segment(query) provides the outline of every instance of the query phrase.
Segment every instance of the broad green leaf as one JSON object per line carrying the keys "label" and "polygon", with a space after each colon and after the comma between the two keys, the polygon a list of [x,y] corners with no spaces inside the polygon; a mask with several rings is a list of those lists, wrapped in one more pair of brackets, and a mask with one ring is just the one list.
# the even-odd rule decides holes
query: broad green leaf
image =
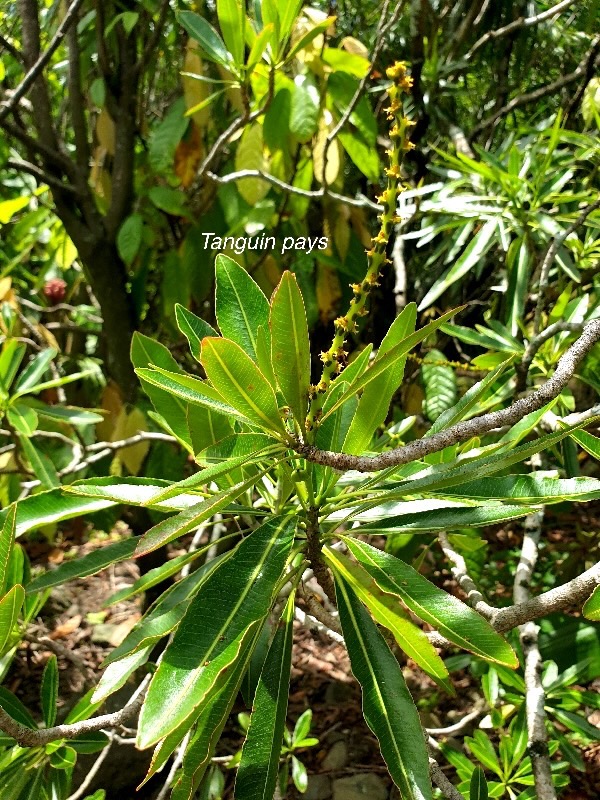
{"label": "broad green leaf", "polygon": [[[434,508],[436,501],[425,500],[393,504],[375,507],[361,514],[360,507],[356,516],[365,518],[376,515],[376,519],[362,524],[360,529],[366,532],[373,530],[422,531],[450,530],[460,528],[485,526],[525,516],[536,509],[527,506],[494,504],[473,506],[451,506],[449,501],[441,508]],[[423,506],[423,511],[415,510],[421,502]]]}
{"label": "broad green leaf", "polygon": [[17,511],[17,504],[13,503],[5,510],[0,531],[0,595],[4,594],[5,588],[11,588],[6,585],[7,571],[10,557],[14,546]]}
{"label": "broad green leaf", "polygon": [[487,783],[483,769],[480,767],[476,767],[472,774],[470,782],[470,789],[469,800],[488,800],[488,788]]}
{"label": "broad green leaf", "polygon": [[402,650],[411,658],[437,683],[451,695],[455,694],[447,669],[443,661],[423,631],[410,621],[400,607],[396,599],[380,590],[366,570],[332,548],[326,548],[324,555],[336,575],[340,575],[371,612],[376,621],[390,630]]}
{"label": "broad green leaf", "polygon": [[46,489],[51,489],[60,486],[60,481],[55,467],[49,457],[38,449],[33,443],[29,437],[20,435],[19,440],[25,454],[30,463],[36,477],[40,482],[42,487]]}
{"label": "broad green leaf", "polygon": [[233,66],[233,59],[220,36],[215,30],[205,19],[190,11],[181,11],[178,16],[178,20],[192,38],[199,43],[206,58],[229,69]]}
{"label": "broad green leaf", "polygon": [[0,685],[0,707],[10,715],[13,719],[27,727],[35,730],[38,726],[28,710],[18,698],[14,694],[4,687]]}
{"label": "broad green leaf", "polygon": [[235,409],[254,424],[269,431],[286,435],[286,430],[278,409],[277,402],[273,389],[252,360],[237,344],[227,339],[207,337],[203,342],[201,358],[203,366],[209,380],[222,397],[227,399]]}
{"label": "broad green leaf", "polygon": [[454,264],[445,275],[436,281],[419,305],[419,311],[429,307],[452,285],[461,278],[478,263],[493,244],[495,235],[498,229],[498,220],[494,218],[486,221]]}
{"label": "broad green leaf", "polygon": [[272,297],[269,325],[271,330],[273,370],[284,398],[299,425],[303,427],[308,405],[308,392],[310,381],[310,347],[307,322],[303,299],[295,277],[292,272],[286,271]]}
{"label": "broad green leaf", "polygon": [[278,9],[280,24],[280,36],[283,44],[287,40],[291,33],[294,25],[303,5],[303,0],[279,0],[278,4]]}
{"label": "broad green leaf", "polygon": [[92,697],[93,702],[101,703],[125,684],[128,679],[136,670],[147,662],[154,647],[154,642],[144,648],[138,650],[107,666],[94,690]]}
{"label": "broad green leaf", "polygon": [[433,800],[429,773],[428,754],[418,713],[404,680],[400,666],[371,618],[347,583],[339,575],[336,579],[336,593],[342,630],[350,658],[352,671],[362,687],[364,717],[369,727],[378,738],[381,751],[391,776],[400,790],[403,800]]}
{"label": "broad green leaf", "polygon": [[577,425],[566,427],[562,430],[546,435],[527,443],[501,453],[483,454],[464,463],[458,460],[449,464],[434,465],[411,475],[409,480],[402,481],[394,486],[393,490],[386,493],[386,498],[393,499],[426,491],[431,492],[463,484],[469,481],[499,472],[529,457],[535,453],[544,451],[583,425],[588,425],[589,421]]}
{"label": "broad green leaf", "polygon": [[59,679],[58,672],[58,667],[56,655],[52,654],[47,662],[43,672],[40,691],[43,716],[46,727],[52,727],[56,721]]}
{"label": "broad green leaf", "polygon": [[498,500],[549,505],[566,501],[585,501],[600,498],[600,480],[586,477],[564,479],[545,477],[539,477],[535,474],[484,478],[466,483],[448,490],[444,490],[444,496],[466,498],[477,500]]}
{"label": "broad green leaf", "polygon": [[276,389],[277,385],[273,367],[271,351],[272,347],[270,330],[261,324],[257,329],[256,345],[257,359],[257,364],[259,369],[273,388]]}
{"label": "broad green leaf", "polygon": [[489,661],[493,661],[511,668],[517,668],[519,662],[514,652],[506,640],[501,637],[483,617],[457,598],[438,588],[406,563],[361,541],[343,537],[351,552],[364,566],[383,590],[399,597],[409,610],[425,622],[429,623],[444,636],[456,645],[474,653]]}
{"label": "broad green leaf", "polygon": [[[111,507],[114,503],[109,501],[90,498],[72,497],[64,494],[62,490],[57,489],[30,496],[17,503],[16,532],[17,537],[31,530],[68,519],[101,510]],[[5,509],[0,512],[0,524],[4,525],[9,511]]]}
{"label": "broad green leaf", "polygon": [[330,16],[315,25],[296,42],[285,57],[285,63],[290,62],[296,55],[298,53],[305,48],[318,36],[329,28],[335,21],[337,17]]}
{"label": "broad green leaf", "polygon": [[185,614],[191,600],[196,594],[205,580],[229,553],[224,553],[202,566],[167,589],[150,607],[125,638],[109,655],[103,662],[103,666],[113,665],[139,651],[157,643],[162,638],[171,632],[179,623]]}
{"label": "broad green leaf", "polygon": [[488,389],[492,387],[495,382],[511,363],[514,359],[510,358],[493,370],[480,381],[468,389],[460,399],[453,407],[446,410],[438,417],[426,434],[426,436],[430,436],[439,431],[450,427],[458,422],[471,416],[471,412],[479,409],[481,401]]}
{"label": "broad green leaf", "polygon": [[155,174],[172,174],[176,150],[189,125],[189,121],[185,116],[185,99],[181,96],[168,109],[162,118],[153,126],[148,139],[148,159],[151,167]]}
{"label": "broad green leaf", "polygon": [[8,395],[10,389],[13,381],[19,369],[27,349],[26,345],[14,339],[9,339],[3,344],[0,356],[0,385],[4,392]]}
{"label": "broad green leaf", "polygon": [[288,517],[275,517],[269,519],[239,544],[230,557],[213,572],[191,604],[172,641],[165,651],[161,662],[152,680],[141,714],[138,733],[138,745],[144,749],[167,735],[191,716],[211,691],[220,684],[225,669],[240,656],[243,635],[249,626],[266,615],[270,609],[275,589],[280,578],[293,541],[296,524],[295,519]]}
{"label": "broad green leaf", "polygon": [[195,505],[202,499],[201,495],[193,493],[177,493],[177,497],[158,503],[154,501],[154,497],[172,486],[171,482],[157,479],[152,479],[131,477],[116,479],[108,475],[107,477],[84,479],[63,488],[70,495],[75,495],[93,498],[102,498],[112,503],[119,503],[134,505],[145,505],[151,501],[156,509],[167,512],[183,510]]}
{"label": "broad green leaf", "polygon": [[443,353],[436,349],[428,351],[423,361],[421,373],[425,390],[425,399],[423,405],[423,410],[428,419],[433,422],[444,412],[455,406],[457,398],[457,387],[456,378],[453,368],[446,363],[446,359]]}
{"label": "broad green leaf", "polygon": [[6,645],[11,637],[13,629],[16,624],[25,598],[25,594],[22,586],[16,583],[4,596],[0,601],[0,653],[3,653]]}
{"label": "broad green leaf", "polygon": [[193,454],[196,458],[199,452],[229,436],[233,431],[234,419],[226,416],[207,407],[189,403],[187,410],[188,429],[190,433]]}
{"label": "broad green leaf", "polygon": [[226,45],[233,58],[236,65],[241,68],[244,64],[245,36],[245,25],[246,21],[245,2],[242,0],[217,0],[217,14],[221,31]]}
{"label": "broad green leaf", "polygon": [[204,775],[230,713],[246,671],[261,628],[260,622],[255,622],[248,628],[240,655],[222,685],[207,698],[201,709],[195,725],[195,731],[186,750],[179,776],[173,787],[171,800],[194,800],[196,791]]}
{"label": "broad green leaf", "polygon": [[[150,365],[154,365],[170,374],[181,374],[181,369],[167,348],[161,344],[135,331],[131,346],[131,359],[135,369],[142,382],[142,387],[150,399],[157,413],[162,416],[173,433],[184,445],[191,446],[190,436],[187,419],[187,403],[189,399],[173,391],[171,384],[163,385],[149,369]],[[147,373],[151,373],[148,380],[144,377]]]}
{"label": "broad green leaf", "polygon": [[293,636],[293,626],[295,598],[293,592],[289,598],[264,664],[254,698],[250,723],[243,747],[235,785],[235,800],[271,800],[276,786],[288,702]]}
{"label": "broad green leaf", "polygon": [[38,416],[35,410],[29,406],[21,403],[16,403],[8,407],[7,414],[7,418],[9,423],[15,431],[25,437],[29,437],[37,430],[38,424]]}
{"label": "broad green leaf", "polygon": [[187,338],[191,352],[195,359],[199,361],[202,340],[207,336],[217,336],[216,331],[204,320],[197,316],[180,304],[175,304],[175,311],[176,321],[180,331]]}
{"label": "broad green leaf", "polygon": [[458,312],[460,308],[447,312],[434,321],[428,324],[421,329],[410,335],[397,344],[391,347],[381,358],[374,360],[368,369],[350,385],[349,389],[344,393],[322,418],[321,422],[347,400],[351,396],[368,386],[371,382],[392,368],[417,344],[422,341],[441,326],[446,320]]}
{"label": "broad green leaf", "polygon": [[600,586],[597,586],[593,593],[586,602],[583,608],[583,615],[587,618],[594,621],[600,621]]}
{"label": "broad green leaf", "polygon": [[138,213],[134,213],[126,217],[119,229],[116,242],[118,252],[121,258],[127,266],[131,266],[139,251],[143,240],[144,221],[142,215]]}
{"label": "broad green leaf", "polygon": [[129,537],[115,543],[103,546],[86,555],[74,560],[64,562],[55,569],[44,573],[31,581],[26,588],[27,594],[41,591],[77,578],[87,577],[95,574],[112,564],[131,558],[141,537]]}
{"label": "broad green leaf", "polygon": [[[198,404],[218,413],[233,417],[243,422],[248,422],[248,419],[234,408],[226,403],[216,389],[206,382],[188,375],[170,372],[157,367],[150,369],[136,369],[136,373],[145,381],[161,389],[167,393],[169,402],[175,402],[179,399],[187,403]],[[184,416],[186,420],[186,432],[187,430],[187,415],[184,407],[182,407]]]}
{"label": "broad green leaf", "polygon": [[271,41],[274,30],[274,26],[271,24],[267,24],[256,38],[250,50],[246,66],[247,73],[251,73],[262,58],[268,46]]}
{"label": "broad green leaf", "polygon": [[306,77],[301,76],[289,87],[292,91],[289,126],[290,132],[299,143],[308,143],[317,131],[320,114],[319,94],[313,81]]}
{"label": "broad green leaf", "polygon": [[579,430],[571,434],[571,438],[596,460],[600,460],[600,439],[587,431]]}
{"label": "broad green leaf", "polygon": [[381,173],[381,163],[376,148],[366,142],[358,132],[347,130],[341,130],[338,135],[339,140],[350,158],[355,165],[369,181],[376,183]]}
{"label": "broad green leaf", "polygon": [[43,403],[36,401],[33,407],[39,416],[57,420],[68,423],[75,426],[96,424],[103,421],[104,417],[100,414],[86,409],[68,406],[49,406]]}
{"label": "broad green leaf", "polygon": [[[264,147],[263,136],[263,127],[258,121],[245,126],[235,153],[235,169],[239,171],[248,170],[254,170],[265,173],[269,171],[269,157]],[[253,175],[247,177],[243,177],[236,181],[237,189],[241,196],[249,206],[255,206],[266,197],[271,188],[270,183],[259,176]]]}
{"label": "broad green leaf", "polygon": [[[221,511],[240,495],[256,483],[258,475],[253,475],[248,479],[225,489],[185,509],[176,515],[160,522],[141,536],[135,552],[136,556],[144,555],[160,547],[192,530],[215,514]],[[266,470],[259,474],[265,474]]]}
{"label": "broad green leaf", "polygon": [[219,463],[224,466],[221,462],[226,462],[230,459],[237,461],[242,458],[246,458],[250,464],[255,456],[257,461],[261,455],[276,450],[283,451],[283,446],[275,439],[268,435],[260,433],[236,433],[223,439],[216,443],[209,446],[197,454],[197,462],[201,464],[207,463],[209,470],[215,470],[214,475],[222,474],[216,469]]}
{"label": "broad green leaf", "polygon": [[49,348],[37,354],[28,364],[19,377],[14,387],[14,390],[22,394],[27,392],[34,388],[42,378],[44,374],[48,369],[51,362],[59,352],[55,349]]}
{"label": "broad green leaf", "polygon": [[[70,770],[74,767],[77,760],[77,752],[69,745],[64,745],[49,754],[49,764],[55,769],[59,769]],[[30,800],[33,800],[33,797],[39,797],[39,794],[35,793]]]}
{"label": "broad green leaf", "polygon": [[[368,447],[375,431],[385,420],[390,403],[402,380],[406,362],[406,357],[400,359],[385,372],[365,387],[343,446],[343,452],[354,454],[362,454]],[[416,320],[416,305],[412,302],[400,313],[387,332],[378,350],[374,363],[413,332]]]}
{"label": "broad green leaf", "polygon": [[256,360],[257,334],[258,327],[262,325],[267,329],[269,317],[269,303],[262,291],[244,268],[227,256],[219,254],[215,261],[216,289],[215,299],[217,322],[222,335],[238,344],[252,359]]}
{"label": "broad green leaf", "polygon": [[[94,731],[80,735],[74,739],[70,740],[70,744],[77,753],[88,754],[99,752],[105,748],[109,743],[109,739],[107,735],[99,731]],[[90,800],[89,797],[85,799]]]}
{"label": "broad green leaf", "polygon": [[[225,456],[215,463],[211,463],[200,471],[179,482],[170,485],[145,501],[144,505],[154,505],[166,502],[171,498],[176,497],[186,490],[204,486],[217,479],[228,475],[241,467],[253,464],[283,451],[281,444],[274,447],[264,447],[258,450],[239,455]],[[199,454],[198,459],[204,462],[216,461],[215,450],[208,448]],[[238,434],[235,442],[233,437],[227,440],[237,445],[243,444],[244,436],[254,437],[262,434]]]}
{"label": "broad green leaf", "polygon": [[520,325],[523,318],[527,296],[531,263],[527,238],[523,236],[512,243],[508,253],[507,264],[509,268],[509,278],[506,302],[507,307],[506,318],[506,323],[512,335],[517,336],[520,329]]}

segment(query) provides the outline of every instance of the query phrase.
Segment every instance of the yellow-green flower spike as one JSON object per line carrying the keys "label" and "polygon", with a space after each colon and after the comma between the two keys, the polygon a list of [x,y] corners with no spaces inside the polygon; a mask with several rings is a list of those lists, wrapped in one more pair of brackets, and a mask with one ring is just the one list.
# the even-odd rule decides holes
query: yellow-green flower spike
{"label": "yellow-green flower spike", "polygon": [[394,225],[399,221],[396,213],[398,194],[406,188],[400,183],[402,155],[413,147],[408,137],[409,130],[415,124],[403,115],[402,93],[409,93],[413,80],[407,75],[405,62],[397,62],[385,71],[392,84],[388,90],[390,104],[386,110],[388,119],[393,122],[390,132],[391,147],[386,152],[389,158],[389,164],[385,171],[387,178],[387,187],[378,199],[384,209],[379,217],[381,225],[378,234],[372,238],[371,247],[367,252],[367,272],[361,284],[351,284],[353,295],[347,314],[336,319],[334,323],[334,335],[331,347],[320,356],[324,366],[320,380],[316,386],[311,387],[311,400],[306,422],[306,431],[309,436],[318,424],[324,398],[333,378],[341,372],[347,362],[344,347],[348,334],[358,331],[357,320],[368,313],[366,307],[368,297],[374,286],[378,286],[382,268],[390,261],[386,258],[387,245]]}

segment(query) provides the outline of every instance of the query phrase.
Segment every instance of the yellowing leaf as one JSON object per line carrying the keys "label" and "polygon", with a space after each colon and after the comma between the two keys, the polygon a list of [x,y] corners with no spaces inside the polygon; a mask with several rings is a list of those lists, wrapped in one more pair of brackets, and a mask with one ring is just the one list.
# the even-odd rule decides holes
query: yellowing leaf
{"label": "yellowing leaf", "polygon": [[175,153],[175,160],[174,169],[176,174],[179,178],[183,187],[187,188],[193,183],[197,168],[203,156],[203,149],[199,129],[193,120],[189,132],[181,140],[177,146]]}
{"label": "yellowing leaf", "polygon": [[313,147],[314,176],[320,183],[324,183],[324,177],[327,185],[333,184],[339,174],[341,162],[341,150],[339,142],[335,139],[327,149],[327,158],[325,161],[325,153],[327,137],[330,131],[333,127],[333,118],[329,110],[325,109],[320,121],[318,130]]}
{"label": "yellowing leaf", "polygon": [[101,402],[101,407],[106,413],[102,422],[98,423],[96,428],[98,441],[113,441],[113,433],[123,405],[120,391],[117,385],[112,381],[108,383],[103,392]]}
{"label": "yellowing leaf", "polygon": [[115,155],[115,127],[114,122],[107,110],[103,108],[98,117],[96,124],[96,136],[99,144],[111,155]]}
{"label": "yellowing leaf", "polygon": [[[268,171],[268,162],[263,149],[263,136],[262,127],[259,123],[255,123],[244,130],[236,152],[235,163],[236,170],[252,169],[264,171]],[[244,178],[237,183],[239,192],[249,205],[253,206],[265,197],[269,190],[270,186],[267,182],[258,178]]]}
{"label": "yellowing leaf", "polygon": [[342,294],[340,282],[337,272],[329,266],[319,262],[317,266],[316,294],[320,317],[322,322],[326,323],[337,316],[339,308],[339,304]]}
{"label": "yellowing leaf", "polygon": [[[147,426],[144,413],[135,407],[129,414],[122,405],[112,436],[112,441],[119,441],[123,439],[127,439],[142,431],[147,431]],[[125,466],[130,474],[137,475],[148,452],[150,444],[147,440],[118,451],[118,458]]]}
{"label": "yellowing leaf", "polygon": [[55,253],[55,260],[59,267],[64,270],[69,269],[77,257],[77,249],[66,232],[65,231]]}
{"label": "yellowing leaf", "polygon": [[5,277],[0,280],[0,300],[5,300],[7,296],[11,289],[12,281],[11,277]]}
{"label": "yellowing leaf", "polygon": [[[188,75],[182,75],[182,82],[186,109],[194,108],[204,102],[211,92],[211,87],[207,82],[193,78]],[[203,63],[198,51],[198,43],[190,38],[187,45],[183,68],[183,72],[203,76],[204,72]],[[210,110],[207,106],[191,115],[195,123],[201,130],[207,126],[210,118]]]}
{"label": "yellowing leaf", "polygon": [[27,197],[20,197],[0,202],[0,224],[5,224],[9,222],[15,214],[27,207],[31,198]]}
{"label": "yellowing leaf", "polygon": [[369,60],[369,52],[367,47],[362,42],[351,36],[345,36],[341,42],[341,47],[348,52],[366,59]]}

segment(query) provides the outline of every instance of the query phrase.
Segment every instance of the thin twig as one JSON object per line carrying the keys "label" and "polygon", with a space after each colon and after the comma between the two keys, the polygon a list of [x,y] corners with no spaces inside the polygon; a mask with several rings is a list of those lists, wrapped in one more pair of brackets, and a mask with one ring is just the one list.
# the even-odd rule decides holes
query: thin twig
{"label": "thin twig", "polygon": [[499,38],[511,34],[520,29],[531,27],[554,17],[576,2],[576,0],[562,0],[554,6],[536,15],[529,17],[520,17],[503,27],[498,29],[489,31],[480,37],[461,60],[467,61],[471,59],[475,52],[476,52],[489,41],[494,41]]}
{"label": "thin twig", "polygon": [[430,775],[432,780],[441,791],[445,799],[446,800],[465,800],[464,796],[456,788],[450,781],[442,770],[435,758],[430,753],[429,760]]}
{"label": "thin twig", "polygon": [[534,358],[540,347],[548,340],[560,332],[573,332],[580,333],[583,329],[583,323],[574,323],[563,321],[559,321],[550,325],[540,333],[534,336],[528,343],[520,363],[516,365],[516,376],[515,395],[518,396],[526,389],[528,373]]}
{"label": "thin twig", "polygon": [[545,302],[551,268],[558,251],[568,237],[578,230],[578,229],[594,211],[600,208],[600,196],[596,201],[587,205],[581,212],[577,219],[570,225],[558,236],[550,242],[541,263],[538,293],[534,316],[534,323],[533,327],[535,335],[540,332],[541,322],[541,317]]}
{"label": "thin twig", "polygon": [[482,594],[469,574],[466,563],[462,555],[453,549],[447,536],[446,532],[439,532],[438,537],[441,547],[445,555],[451,563],[451,570],[454,577],[459,585],[466,594],[468,602],[473,608],[486,617],[493,613],[494,608],[487,603]]}
{"label": "thin twig", "polygon": [[[478,124],[473,130],[471,134],[471,139],[494,124],[499,118],[504,116],[515,109],[528,104],[560,90],[572,83],[576,81],[585,74],[591,54],[588,52],[585,57],[576,68],[573,72],[569,73],[554,81],[530,92],[517,96],[498,109],[490,116]],[[600,45],[600,37],[596,37],[592,45],[591,51],[596,51]]]}
{"label": "thin twig", "polygon": [[0,123],[16,108],[22,97],[24,97],[50,60],[52,56],[63,40],[70,27],[76,20],[78,11],[84,0],[74,0],[64,16],[54,36],[46,49],[39,57],[27,73],[19,85],[11,95],[10,99],[0,107]]}
{"label": "thin twig", "polygon": [[363,196],[356,198],[349,197],[335,192],[327,191],[323,188],[312,190],[303,189],[289,184],[262,170],[250,169],[243,169],[220,176],[210,171],[206,171],[206,178],[218,184],[226,184],[238,181],[242,179],[255,177],[263,180],[278,188],[284,192],[312,199],[324,198],[325,194],[335,200],[349,206],[360,208],[366,208],[379,212],[383,211],[383,206],[374,202]]}
{"label": "thin twig", "polygon": [[[545,692],[541,681],[542,659],[538,644],[539,627],[531,620],[519,627],[519,632],[524,661],[524,676],[526,691],[525,699],[528,737],[528,752],[530,756],[538,800],[556,800],[548,749],[548,740],[545,721]],[[544,513],[542,509],[527,516],[524,525],[524,538],[520,558],[515,575],[513,595],[516,603],[524,603],[530,599],[530,585],[537,558]]]}
{"label": "thin twig", "polygon": [[67,800],[80,800],[85,794],[95,778],[104,762],[108,756],[115,739],[112,735],[109,735],[109,743],[100,754],[92,766],[88,771],[84,779],[78,789],[67,798]]}
{"label": "thin twig", "polygon": [[116,712],[80,721],[76,723],[59,725],[49,728],[34,730],[14,720],[4,709],[0,707],[0,729],[23,747],[39,747],[60,739],[74,739],[82,734],[100,730],[104,728],[116,728],[136,716],[140,709],[143,701],[146,686],[149,680],[149,676],[147,676],[130,699],[124,708]]}
{"label": "thin twig", "polygon": [[356,456],[321,450],[312,445],[299,442],[294,449],[308,460],[340,471],[355,470],[362,472],[373,472],[414,461],[476,436],[480,436],[496,428],[513,425],[527,415],[540,409],[558,396],[571,380],[579,364],[600,338],[600,320],[592,320],[586,324],[580,337],[561,357],[551,378],[543,385],[527,396],[516,401],[505,409],[485,414],[456,424],[445,430],[375,456]]}

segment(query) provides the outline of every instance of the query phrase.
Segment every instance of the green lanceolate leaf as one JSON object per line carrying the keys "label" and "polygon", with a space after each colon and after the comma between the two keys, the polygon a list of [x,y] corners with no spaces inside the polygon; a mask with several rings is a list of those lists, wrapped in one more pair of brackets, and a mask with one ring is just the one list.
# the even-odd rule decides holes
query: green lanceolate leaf
{"label": "green lanceolate leaf", "polygon": [[[441,326],[446,320],[460,311],[460,307],[444,314],[438,319],[430,323],[414,333],[408,336],[388,350],[381,358],[374,360],[370,367],[350,385],[349,389],[338,400],[321,419],[321,422],[347,400],[351,396],[368,386],[371,382],[398,364],[415,345],[422,341]],[[344,377],[344,371],[340,377]]]}
{"label": "green lanceolate leaf", "polygon": [[20,435],[19,441],[36,477],[40,481],[42,488],[49,489],[55,488],[61,484],[55,467],[51,460],[34,445],[30,438]]}
{"label": "green lanceolate leaf", "polygon": [[133,672],[147,662],[154,647],[154,643],[142,649],[137,650],[120,660],[110,665],[105,669],[99,681],[94,690],[93,698],[94,702],[103,702],[108,697],[122,687]]}
{"label": "green lanceolate leaf", "polygon": [[243,635],[248,627],[268,613],[276,586],[281,576],[293,541],[296,523],[291,517],[275,517],[269,519],[239,544],[230,557],[213,572],[191,604],[163,658],[152,680],[141,714],[138,735],[138,745],[143,748],[150,746],[182,724],[220,683],[226,668],[240,656]]}
{"label": "green lanceolate leaf", "polygon": [[[231,406],[225,402],[219,392],[206,382],[188,375],[169,372],[158,367],[153,367],[149,369],[136,369],[136,373],[146,382],[160,388],[173,398],[181,400],[185,402],[204,406],[218,413],[233,417],[243,422],[250,421],[239,413]],[[187,428],[187,415],[186,417],[186,430]]]}
{"label": "green lanceolate leaf", "polygon": [[305,309],[303,299],[295,277],[291,272],[286,271],[272,297],[271,304],[270,322],[272,345],[272,363],[276,378],[284,398],[299,425],[303,425],[307,410],[310,378],[310,347]]}
{"label": "green lanceolate leaf", "polygon": [[207,337],[203,342],[201,359],[208,378],[214,387],[236,410],[254,424],[265,430],[285,435],[286,431],[278,407],[274,391],[253,361],[241,348],[231,340]]}
{"label": "green lanceolate leaf", "polygon": [[167,589],[150,607],[125,638],[109,655],[102,664],[106,667],[151,645],[155,644],[162,638],[174,630],[184,616],[191,601],[205,580],[217,567],[223,559],[228,557],[230,553],[224,553],[205,564]]}
{"label": "green lanceolate leaf", "polygon": [[[139,557],[160,547],[192,530],[223,509],[256,482],[257,476],[255,475],[248,479],[213,495],[202,501],[182,511],[175,516],[162,521],[145,533],[139,540],[135,555]],[[265,470],[260,474],[265,474]]]}
{"label": "green lanceolate leaf", "polygon": [[444,496],[474,499],[500,500],[513,502],[549,504],[567,501],[585,501],[600,498],[600,480],[586,477],[565,479],[542,477],[531,474],[484,478],[467,483],[444,492]]}
{"label": "green lanceolate leaf", "polygon": [[[435,508],[436,501],[422,500],[402,503],[390,503],[367,510],[362,514],[358,511],[357,518],[376,518],[360,526],[367,532],[374,530],[405,531],[426,531],[449,530],[467,527],[479,527],[525,516],[536,509],[523,505],[509,505],[495,504],[471,506],[453,506],[451,501],[437,501],[447,507]],[[422,504],[424,510],[415,510]]]}
{"label": "green lanceolate leaf", "polygon": [[254,698],[250,724],[243,747],[235,785],[235,800],[271,800],[275,790],[279,768],[279,761],[284,732],[288,701],[293,637],[294,592],[289,598],[264,664]]}
{"label": "green lanceolate leaf", "polygon": [[487,783],[483,769],[480,767],[476,767],[471,776],[469,792],[469,800],[488,800],[488,788]]}
{"label": "green lanceolate leaf", "polygon": [[220,28],[226,45],[231,53],[236,64],[239,68],[244,65],[245,34],[244,30],[246,18],[245,5],[241,0],[217,0],[217,12]]}
{"label": "green lanceolate leaf", "polygon": [[196,14],[190,11],[182,11],[178,16],[179,21],[192,38],[199,43],[206,58],[227,68],[231,68],[233,64],[232,56],[227,49],[222,39],[212,26],[203,18]]}
{"label": "green lanceolate leaf", "polygon": [[247,668],[261,628],[261,622],[256,622],[249,627],[245,636],[242,652],[229,673],[221,688],[212,694],[203,705],[195,724],[195,731],[186,750],[178,780],[173,785],[171,800],[194,800],[196,791],[207,769],[238,692]]}
{"label": "green lanceolate leaf", "polygon": [[24,600],[25,594],[22,586],[16,583],[0,601],[0,653],[2,653],[12,634],[13,629],[17,622],[20,611]]}
{"label": "green lanceolate leaf", "polygon": [[377,622],[390,630],[402,650],[420,666],[430,677],[450,694],[455,694],[446,666],[423,631],[411,622],[404,613],[396,599],[380,589],[366,570],[335,550],[327,547],[324,551],[324,556],[336,575],[340,575],[350,586],[362,603],[366,605]]}
{"label": "green lanceolate leaf", "polygon": [[423,409],[427,418],[433,422],[444,412],[455,406],[457,395],[457,388],[456,377],[452,366],[446,363],[446,359],[443,353],[436,349],[428,351],[423,361],[421,373],[425,390],[425,399],[423,405]]}
{"label": "green lanceolate leaf", "polygon": [[206,322],[197,316],[180,304],[175,304],[175,311],[176,321],[180,331],[187,338],[191,352],[194,358],[199,361],[202,340],[207,336],[217,336],[217,332]]}
{"label": "green lanceolate leaf", "polygon": [[74,560],[64,562],[54,570],[45,573],[33,579],[26,587],[27,594],[38,592],[74,579],[91,576],[111,565],[132,557],[141,537],[130,537],[115,543],[103,546],[86,555]]}
{"label": "green lanceolate leaf", "polygon": [[394,781],[400,790],[403,800],[431,800],[432,796],[427,750],[418,713],[406,685],[399,665],[376,626],[350,587],[341,577],[336,576],[336,594],[342,628],[351,663],[352,671],[361,685],[363,696],[363,712],[367,723],[378,739],[382,754]]}
{"label": "green lanceolate leaf", "polygon": [[383,590],[397,596],[416,616],[434,626],[439,632],[456,645],[474,653],[489,661],[493,661],[511,668],[518,668],[518,659],[507,641],[500,636],[482,616],[453,596],[438,588],[406,563],[361,541],[343,537],[351,552],[368,571]]}
{"label": "green lanceolate leaf", "polygon": [[[365,387],[343,446],[343,452],[360,455],[369,445],[374,432],[385,420],[392,397],[401,383],[406,361],[406,355]],[[410,303],[400,314],[393,323],[382,342],[374,362],[381,358],[393,347],[408,337],[414,330],[416,319],[416,304]]]}
{"label": "green lanceolate leaf", "polygon": [[219,254],[215,261],[216,284],[216,315],[220,331],[223,335],[237,344],[253,359],[257,359],[257,329],[261,325],[267,328],[269,317],[269,303],[262,291],[247,272],[229,257]]}
{"label": "green lanceolate leaf", "polygon": [[0,596],[5,590],[7,570],[9,560],[15,541],[15,535],[17,508],[17,504],[13,503],[7,508],[0,530]]}
{"label": "green lanceolate leaf", "polygon": [[44,720],[46,727],[52,727],[56,720],[58,693],[58,668],[56,655],[52,654],[49,659],[44,669],[41,685],[41,704]]}
{"label": "green lanceolate leaf", "polygon": [[586,602],[583,608],[583,615],[587,618],[594,621],[600,621],[600,586],[597,586],[593,593]]}

